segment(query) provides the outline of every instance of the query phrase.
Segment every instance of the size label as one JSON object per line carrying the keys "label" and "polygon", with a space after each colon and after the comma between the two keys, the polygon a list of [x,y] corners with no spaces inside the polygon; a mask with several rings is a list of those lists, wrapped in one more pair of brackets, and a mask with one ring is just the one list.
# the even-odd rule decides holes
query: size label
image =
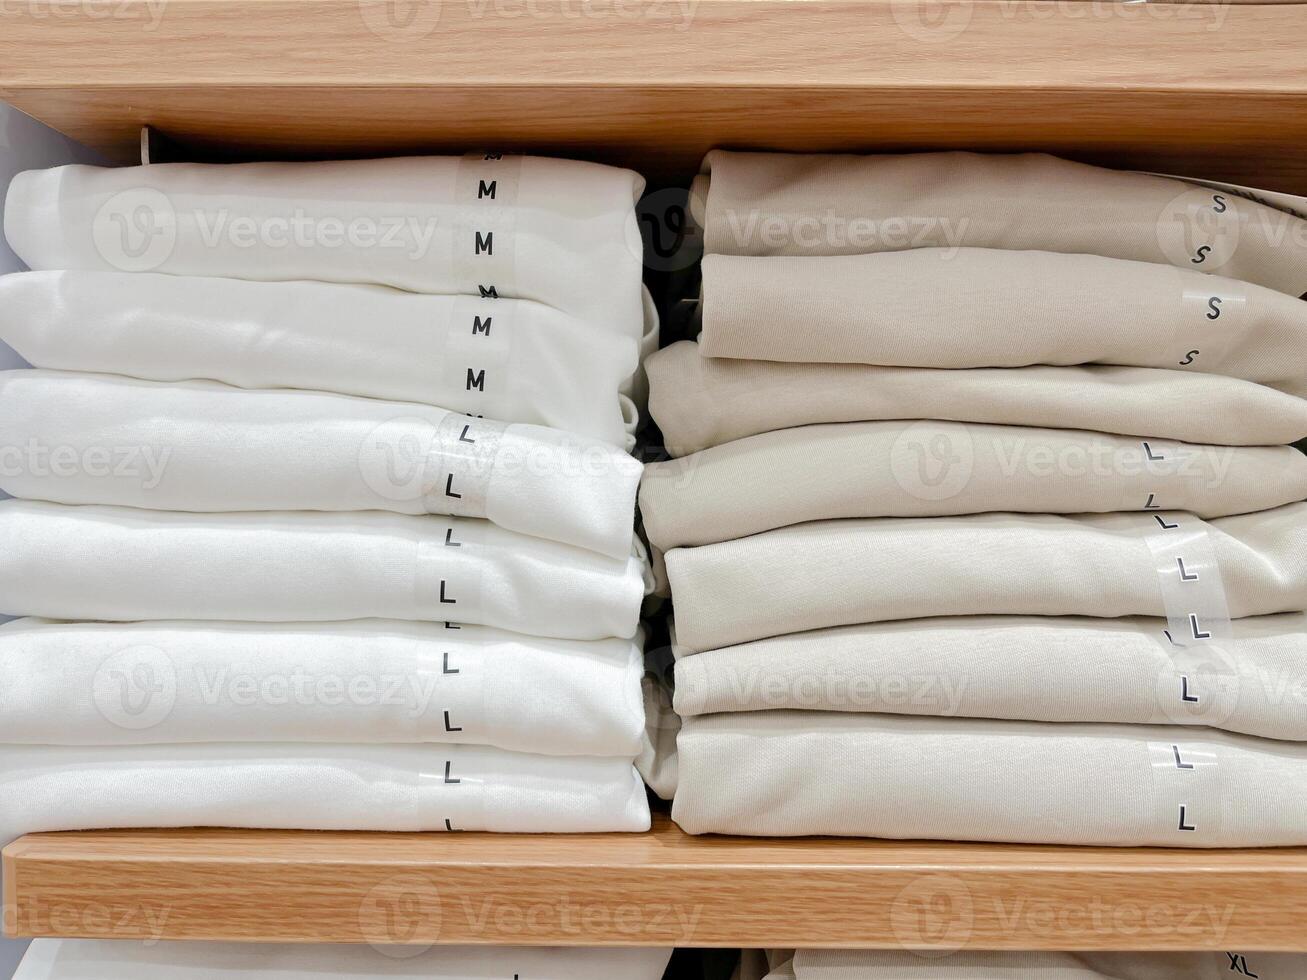
{"label": "size label", "polygon": [[451,321],[447,324],[441,388],[449,393],[449,407],[469,414],[499,418],[509,418],[511,383],[509,373],[517,319],[521,309],[519,301],[482,299],[478,297],[460,296],[454,300]]}
{"label": "size label", "polygon": [[1178,738],[1174,741],[1162,742],[1148,741],[1147,748],[1152,774],[1154,819],[1164,838],[1174,838],[1177,844],[1191,846],[1209,844],[1219,841],[1222,822],[1222,793],[1217,748],[1209,744]]}
{"label": "size label", "polygon": [[452,519],[447,522],[434,522],[432,535],[419,543],[415,581],[415,603],[419,616],[425,620],[485,624],[488,618],[482,583],[485,560],[481,543],[482,536],[477,522]]}
{"label": "size label", "polygon": [[483,518],[487,513],[488,495],[506,424],[473,416],[451,413],[438,424],[428,452],[424,500],[427,512],[433,514],[446,514],[458,517]]}
{"label": "size label", "polygon": [[466,155],[460,163],[455,185],[456,207],[452,224],[453,271],[460,293],[483,298],[496,298],[516,295],[515,271],[517,205],[522,157],[492,153]]}

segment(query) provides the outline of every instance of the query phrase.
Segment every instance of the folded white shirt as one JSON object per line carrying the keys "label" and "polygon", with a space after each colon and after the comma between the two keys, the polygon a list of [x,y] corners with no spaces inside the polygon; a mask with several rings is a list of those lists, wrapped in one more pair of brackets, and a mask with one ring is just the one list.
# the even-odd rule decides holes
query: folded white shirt
{"label": "folded white shirt", "polygon": [[986,616],[907,620],[807,631],[684,656],[676,664],[674,709],[679,716],[782,709],[968,717],[1057,722],[1086,722],[1204,726],[1266,738],[1307,742],[1307,613],[1294,613],[1232,620],[1228,637],[1209,645],[1180,647],[1171,640],[1166,619]]}
{"label": "folded white shirt", "polygon": [[1063,514],[1169,509],[1211,518],[1270,509],[1307,498],[1307,455],[1291,447],[1202,446],[1073,430],[926,421],[881,421],[804,426],[751,436],[678,459],[648,464],[640,487],[640,509],[649,541],[660,550],[718,542],[804,522],[839,518],[944,516],[1002,511]]}
{"label": "folded white shirt", "polygon": [[816,835],[1125,846],[1210,847],[1300,846],[1307,842],[1307,746],[1191,727],[1066,724],[806,711],[771,711],[686,718],[678,739],[678,783],[671,815],[686,832],[776,836]]}
{"label": "folded white shirt", "polygon": [[522,833],[640,832],[649,829],[650,817],[643,783],[629,760],[617,758],[553,757],[462,745],[270,743],[210,743],[87,747],[0,745],[0,842],[33,832],[140,827],[158,828],[203,826],[274,829],[416,831],[477,830]]}
{"label": "folded white shirt", "polygon": [[321,944],[185,942],[137,942],[120,940],[36,939],[31,944],[13,980],[252,980],[372,980],[376,978],[428,978],[432,980],[587,980],[661,980],[672,951],[664,948],[567,948],[484,946],[390,946],[370,944]]}
{"label": "folded white shirt", "polygon": [[[1223,618],[1263,615],[1307,609],[1307,503],[1293,503],[1277,509],[1205,522],[1177,512],[1062,516],[1000,513],[953,517],[835,520],[796,525],[736,540],[666,552],[666,568],[676,609],[677,641],[692,650],[710,649],[767,637],[833,626],[937,616],[1004,615],[1119,617],[1135,615],[1171,617],[1168,595],[1177,608],[1195,594],[1201,602],[1184,611],[1196,613],[1195,637]],[[1219,582],[1223,609],[1211,605]]]}
{"label": "folded white shirt", "polygon": [[1251,380],[1300,396],[1307,394],[1307,306],[1295,295],[1191,269],[1084,254],[975,248],[918,248],[895,252],[824,256],[705,256],[701,352],[707,356],[793,362],[842,362],[954,369],[1100,363],[1211,373]]}
{"label": "folded white shirt", "polygon": [[0,488],[14,496],[70,504],[107,504],[186,512],[302,510],[317,511],[379,510],[488,519],[502,528],[622,558],[630,553],[641,464],[619,448],[602,441],[535,425],[505,424],[423,405],[296,390],[247,390],[207,381],[160,383],[109,375],[30,370],[0,371]]}
{"label": "folded white shirt", "polygon": [[489,625],[531,635],[575,639],[635,636],[644,593],[647,562],[637,553],[623,560],[503,530],[486,521],[384,513],[259,512],[239,514],[193,514],[9,500],[0,502],[0,609],[15,615],[104,620],[181,619],[287,622],[383,618]]}
{"label": "folded white shirt", "polygon": [[1264,980],[1301,980],[1307,976],[1307,957],[1300,953],[1236,952],[1076,952],[959,950],[950,952],[929,947],[922,951],[893,949],[879,950],[797,950],[768,974],[766,980],[905,980],[1012,980],[1036,976],[1040,980],[1220,980],[1255,977]]}
{"label": "folded white shirt", "polygon": [[641,688],[643,658],[640,645],[627,640],[572,641],[530,637],[478,626],[369,620],[334,623],[259,624],[220,622],[66,623],[23,618],[0,627],[0,743],[80,745],[210,742],[460,743],[550,755],[635,757],[644,745],[645,721]]}
{"label": "folded white shirt", "polygon": [[5,234],[11,247],[30,268],[144,272],[271,281],[305,280],[386,285],[415,292],[513,297],[541,302],[634,339],[642,337],[642,246],[634,209],[645,183],[635,172],[592,163],[539,157],[472,154],[465,157],[417,157],[347,161],[226,164],[175,163],[110,169],[76,165],[20,173],[11,182],[4,211]]}
{"label": "folded white shirt", "polygon": [[928,247],[966,247],[1087,254],[1170,265],[1256,283],[1299,297],[1307,288],[1307,221],[1259,200],[1175,178],[1101,168],[1035,153],[1013,154],[950,152],[869,155],[764,153],[715,150],[707,154],[691,194],[692,207],[703,225],[706,252],[739,255],[828,255],[861,254]]}
{"label": "folded white shirt", "polygon": [[646,364],[650,385],[649,409],[673,455],[679,456],[759,433],[810,424],[859,421],[932,419],[1084,430],[1221,445],[1284,445],[1307,437],[1307,400],[1256,383],[1215,375],[1149,368],[1107,366],[991,368],[960,370],[841,364],[803,364],[701,357],[696,343],[680,342],[658,352]]}
{"label": "folded white shirt", "polygon": [[[0,338],[36,367],[111,373],[160,381],[210,379],[246,388],[302,388],[433,405],[504,421],[546,425],[630,447],[638,408],[629,397],[641,356],[641,341],[605,321],[584,321],[534,301],[410,293],[384,287],[296,281],[281,282],[87,271],[20,272],[0,277]],[[657,347],[657,311],[644,292],[645,332]]]}

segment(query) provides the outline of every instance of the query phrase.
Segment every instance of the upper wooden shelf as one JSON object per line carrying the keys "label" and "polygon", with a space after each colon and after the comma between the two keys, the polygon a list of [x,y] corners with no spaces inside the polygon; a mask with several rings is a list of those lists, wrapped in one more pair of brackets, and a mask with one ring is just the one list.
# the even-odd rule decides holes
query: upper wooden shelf
{"label": "upper wooden shelf", "polygon": [[220,830],[136,831],[30,835],[4,849],[5,922],[9,935],[168,939],[577,945],[788,946],[1034,949],[1200,949],[1307,950],[1307,849],[1224,851],[1083,848],[819,839],[689,838],[661,817],[650,835],[551,836],[257,832]]}
{"label": "upper wooden shelf", "polygon": [[196,158],[367,155],[493,147],[576,155],[634,166],[658,180],[685,180],[711,145],[790,150],[1044,149],[1096,162],[1200,175],[1292,191],[1307,191],[1307,71],[1303,71],[1307,4],[1080,3],[1075,0],[155,0],[81,0],[52,15],[47,0],[6,4],[0,41],[0,98],[121,161],[135,160],[138,128],[150,124]]}

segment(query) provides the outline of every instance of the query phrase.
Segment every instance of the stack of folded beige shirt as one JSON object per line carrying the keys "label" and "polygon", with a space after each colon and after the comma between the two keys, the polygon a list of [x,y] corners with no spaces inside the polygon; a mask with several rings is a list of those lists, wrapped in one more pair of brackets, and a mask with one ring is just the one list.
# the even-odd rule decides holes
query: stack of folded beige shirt
{"label": "stack of folded beige shirt", "polygon": [[814,834],[1163,846],[1287,845],[1307,843],[1307,456],[1286,444],[1307,436],[1307,221],[1224,188],[1103,170],[1037,155],[800,156],[712,153],[694,193],[705,240],[701,336],[652,358],[650,408],[673,459],[646,468],[640,510],[675,606],[677,759],[659,767],[679,824],[691,833]]}
{"label": "stack of folded beige shirt", "polygon": [[904,980],[1002,980],[1031,977],[1047,980],[1219,980],[1226,977],[1260,978],[1264,980],[1297,980],[1307,974],[1307,958],[1303,954],[1229,951],[1172,953],[976,951],[965,950],[953,952],[932,949],[921,952],[898,950],[745,950],[735,980]]}

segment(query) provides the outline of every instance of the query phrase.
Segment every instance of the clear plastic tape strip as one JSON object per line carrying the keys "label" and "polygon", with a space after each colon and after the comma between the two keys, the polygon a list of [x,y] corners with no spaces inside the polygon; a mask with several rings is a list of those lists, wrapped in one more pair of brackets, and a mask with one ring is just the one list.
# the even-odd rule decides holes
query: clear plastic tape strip
{"label": "clear plastic tape strip", "polygon": [[487,514],[488,494],[507,424],[474,416],[450,413],[437,425],[428,448],[423,485],[425,489],[425,505],[428,513],[453,515],[457,517],[484,518]]}
{"label": "clear plastic tape strip", "polygon": [[1181,846],[1198,846],[1218,842],[1221,836],[1223,796],[1217,746],[1187,737],[1184,729],[1177,729],[1176,739],[1168,741],[1148,741],[1147,750],[1152,772],[1153,797],[1152,804],[1156,827]]}
{"label": "clear plastic tape strip", "polygon": [[[1209,526],[1191,514],[1163,513],[1150,515],[1154,525],[1146,540],[1153,557],[1168,625],[1165,631],[1166,647],[1173,663],[1174,675],[1162,678],[1158,690],[1161,709],[1172,721],[1184,724],[1214,724],[1230,713],[1238,696],[1239,674],[1224,645],[1232,635],[1228,602]],[[1217,745],[1195,740],[1179,728],[1171,742],[1147,742],[1152,775],[1154,817],[1159,828],[1178,842],[1199,845],[1220,840],[1222,796]]]}
{"label": "clear plastic tape strip", "polygon": [[424,644],[415,648],[405,698],[401,699],[405,716],[399,720],[412,743],[487,744],[488,732],[485,692],[485,642],[481,639],[470,639],[478,633],[457,623],[446,622],[438,648]]}
{"label": "clear plastic tape strip", "polygon": [[453,271],[462,293],[485,298],[517,296],[515,270],[517,203],[522,165],[522,157],[491,153],[467,155],[461,160],[456,178],[456,202],[451,233]]}
{"label": "clear plastic tape strip", "polygon": [[471,296],[459,296],[454,302],[452,320],[447,326],[444,361],[442,365],[442,390],[450,392],[451,401],[448,407],[472,414],[497,418],[509,418],[510,369],[512,348],[519,305],[516,301],[500,301]]}
{"label": "clear plastic tape strip", "polygon": [[481,553],[481,534],[476,522],[452,519],[433,524],[432,535],[418,543],[414,598],[416,618],[429,621],[485,625],[488,619],[483,586],[484,557]]}
{"label": "clear plastic tape strip", "polygon": [[1212,540],[1206,523],[1190,514],[1161,513],[1150,516],[1154,525],[1146,540],[1155,562],[1160,591],[1168,622],[1169,639],[1176,648],[1184,649],[1209,644],[1219,644],[1231,636],[1229,607]]}
{"label": "clear plastic tape strip", "polygon": [[482,830],[486,828],[486,782],[474,763],[479,753],[474,747],[454,746],[433,746],[430,752],[431,765],[414,773],[421,825],[430,830],[454,832]]}

